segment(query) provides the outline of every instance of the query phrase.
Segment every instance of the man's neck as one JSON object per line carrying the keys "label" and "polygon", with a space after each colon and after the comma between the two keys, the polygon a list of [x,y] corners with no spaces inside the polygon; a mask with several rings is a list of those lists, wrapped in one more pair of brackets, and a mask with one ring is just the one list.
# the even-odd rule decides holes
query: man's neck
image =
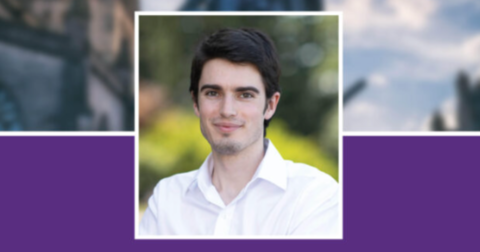
{"label": "man's neck", "polygon": [[240,192],[248,183],[252,178],[256,171],[264,156],[264,138],[261,138],[260,140],[249,146],[240,152],[233,155],[221,155],[213,151],[212,155],[214,166],[212,176],[212,183],[216,188],[225,204],[226,205],[233,201]]}

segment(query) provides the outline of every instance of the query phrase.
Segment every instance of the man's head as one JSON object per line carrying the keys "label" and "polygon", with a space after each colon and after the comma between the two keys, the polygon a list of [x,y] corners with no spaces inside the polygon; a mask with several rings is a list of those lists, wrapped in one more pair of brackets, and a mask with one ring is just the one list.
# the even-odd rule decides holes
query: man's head
{"label": "man's head", "polygon": [[[215,142],[238,143],[233,138],[237,137],[250,137],[256,140],[260,129],[260,138],[265,135],[265,130],[275,111],[280,95],[279,81],[280,69],[274,45],[264,33],[253,29],[224,29],[216,32],[204,39],[197,48],[192,64],[190,90],[194,103],[195,111],[200,118],[202,127],[202,133],[214,148]],[[221,136],[216,136],[218,132]]]}

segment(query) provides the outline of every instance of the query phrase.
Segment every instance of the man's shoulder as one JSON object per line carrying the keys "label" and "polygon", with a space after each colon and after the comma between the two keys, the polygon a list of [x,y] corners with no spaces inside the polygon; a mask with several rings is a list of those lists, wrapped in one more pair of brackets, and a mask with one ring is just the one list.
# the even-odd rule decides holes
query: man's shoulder
{"label": "man's shoulder", "polygon": [[298,208],[302,209],[315,208],[314,209],[337,204],[339,200],[340,187],[337,181],[327,174],[312,166],[301,163],[294,163],[288,160],[287,165],[287,175],[288,179],[287,186],[287,192],[294,197]]}
{"label": "man's shoulder", "polygon": [[290,184],[304,185],[300,187],[309,187],[307,186],[320,187],[326,189],[328,188],[333,189],[338,187],[338,182],[329,175],[315,167],[302,163],[297,163],[290,161],[286,161],[287,176]]}
{"label": "man's shoulder", "polygon": [[329,175],[315,167],[302,163],[298,163],[288,160],[285,161],[289,179],[290,178],[311,178],[318,179],[333,180],[333,178]]}
{"label": "man's shoulder", "polygon": [[167,188],[170,190],[175,190],[175,189],[184,191],[182,190],[186,189],[193,182],[197,175],[198,171],[198,169],[192,171],[181,173],[175,174],[171,176],[161,179],[158,183],[155,189],[160,190],[162,189],[160,188]]}

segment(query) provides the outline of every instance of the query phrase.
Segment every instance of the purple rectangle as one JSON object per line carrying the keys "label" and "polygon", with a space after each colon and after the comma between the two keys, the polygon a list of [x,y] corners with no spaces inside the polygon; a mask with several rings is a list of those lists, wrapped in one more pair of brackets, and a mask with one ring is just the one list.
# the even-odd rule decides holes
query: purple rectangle
{"label": "purple rectangle", "polygon": [[194,241],[134,240],[134,137],[0,137],[0,155],[2,160],[0,171],[0,197],[2,201],[0,219],[0,251],[179,251],[205,249],[209,251],[243,251],[247,250],[282,251],[474,251],[479,248],[477,241],[480,207],[478,196],[480,187],[477,180],[480,176],[478,157],[480,137],[345,137],[343,178],[344,190],[344,240],[280,240],[198,240]]}

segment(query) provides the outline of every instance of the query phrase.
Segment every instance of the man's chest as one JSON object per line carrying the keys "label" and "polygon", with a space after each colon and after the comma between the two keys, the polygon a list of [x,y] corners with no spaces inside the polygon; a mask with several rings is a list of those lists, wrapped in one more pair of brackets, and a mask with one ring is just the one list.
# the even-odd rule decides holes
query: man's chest
{"label": "man's chest", "polygon": [[161,215],[164,223],[160,228],[163,234],[170,235],[216,235],[220,236],[237,235],[286,235],[294,212],[291,200],[284,197],[283,193],[263,195],[261,192],[254,195],[247,195],[239,199],[236,199],[226,206],[220,206],[209,201],[204,197],[195,197],[184,201],[176,206],[170,206],[167,211]]}

